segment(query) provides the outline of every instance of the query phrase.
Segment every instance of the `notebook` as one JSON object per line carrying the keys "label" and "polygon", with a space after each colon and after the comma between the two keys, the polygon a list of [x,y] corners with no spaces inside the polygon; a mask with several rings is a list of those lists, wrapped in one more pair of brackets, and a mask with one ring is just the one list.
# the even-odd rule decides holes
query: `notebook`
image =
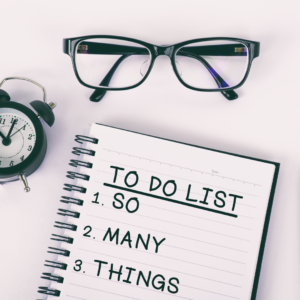
{"label": "notebook", "polygon": [[52,272],[42,273],[46,283],[37,290],[48,299],[115,300],[153,300],[184,299],[227,300],[233,299],[246,300],[255,299],[279,167],[277,163],[182,143],[99,124],[92,124],[88,136],[76,135],[77,147],[73,147],[73,156],[70,162],[72,169],[67,173],[68,181],[64,185],[65,194],[61,199],[63,207],[58,209],[59,220],[55,222],[57,232],[51,235],[56,244],[49,247],[49,252],[56,254],[57,259],[47,259],[45,265],[52,268]]}

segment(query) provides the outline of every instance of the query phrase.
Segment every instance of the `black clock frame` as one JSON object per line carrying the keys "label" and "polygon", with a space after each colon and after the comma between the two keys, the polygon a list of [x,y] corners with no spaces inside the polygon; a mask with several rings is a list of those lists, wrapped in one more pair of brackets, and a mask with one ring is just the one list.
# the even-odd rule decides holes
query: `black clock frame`
{"label": "black clock frame", "polygon": [[[12,108],[22,112],[30,119],[33,124],[35,128],[36,134],[36,140],[35,145],[32,151],[28,157],[22,162],[14,166],[5,168],[0,168],[0,179],[9,179],[20,174],[24,174],[28,176],[34,172],[41,164],[45,156],[47,148],[47,139],[42,125],[39,119],[35,113],[30,109],[22,104],[14,102],[8,102],[0,102],[0,108]],[[14,180],[18,180],[17,178]]]}

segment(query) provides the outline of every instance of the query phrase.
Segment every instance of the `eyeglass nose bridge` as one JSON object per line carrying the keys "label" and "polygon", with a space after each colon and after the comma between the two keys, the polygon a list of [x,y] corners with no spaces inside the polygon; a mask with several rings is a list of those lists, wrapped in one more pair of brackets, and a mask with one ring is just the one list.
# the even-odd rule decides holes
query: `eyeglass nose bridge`
{"label": "eyeglass nose bridge", "polygon": [[155,47],[156,53],[157,56],[164,55],[166,55],[171,58],[172,55],[174,50],[174,46],[166,45],[160,45],[162,46],[157,46]]}

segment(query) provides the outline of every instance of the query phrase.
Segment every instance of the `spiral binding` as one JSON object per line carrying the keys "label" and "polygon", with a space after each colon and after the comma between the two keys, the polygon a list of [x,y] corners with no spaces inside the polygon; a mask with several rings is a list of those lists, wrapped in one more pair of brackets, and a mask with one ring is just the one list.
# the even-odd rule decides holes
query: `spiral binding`
{"label": "spiral binding", "polygon": [[78,156],[81,154],[89,155],[91,156],[95,156],[95,151],[87,149],[76,147],[74,147],[72,153]]}
{"label": "spiral binding", "polygon": [[86,188],[77,186],[75,185],[68,184],[64,184],[65,187],[64,190],[71,191],[76,191],[82,193],[86,193]]}
{"label": "spiral binding", "polygon": [[85,136],[81,135],[76,135],[75,141],[81,144],[84,142],[89,142],[94,144],[98,144],[98,139]]}
{"label": "spiral binding", "polygon": [[69,171],[66,173],[68,173],[67,177],[71,179],[80,179],[88,181],[90,177],[91,176],[89,176],[85,174],[78,173],[76,172]]}
{"label": "spiral binding", "polygon": [[56,221],[55,223],[58,224],[53,226],[59,228],[63,229],[67,229],[72,231],[76,231],[77,230],[77,226],[73,224],[70,224]]}
{"label": "spiral binding", "polygon": [[63,283],[64,279],[63,277],[59,276],[53,275],[50,273],[43,273],[44,276],[41,277],[42,279],[54,281],[59,283]]}
{"label": "spiral binding", "polygon": [[80,213],[76,212],[63,209],[58,209],[59,212],[57,213],[58,215],[67,216],[75,218],[79,218],[80,217]]}
{"label": "spiral binding", "polygon": [[[61,292],[60,290],[54,289],[48,287],[40,286],[38,292],[39,293],[55,297],[59,297]],[[73,180],[75,179],[89,181],[90,177],[89,175],[83,174],[77,172],[67,171],[67,177]],[[98,139],[86,136],[80,135],[76,135],[75,141],[81,144],[85,143],[89,143],[98,144]],[[64,263],[56,261],[52,261],[46,260],[45,266],[50,267],[56,269],[67,270],[68,265]],[[74,204],[79,206],[83,205],[84,201],[80,199],[67,196],[62,196],[61,202],[67,204]],[[77,231],[77,225],[56,221],[54,227],[61,229],[73,231]],[[65,278],[51,273],[43,273],[42,279],[53,281],[62,284]],[[70,217],[75,218],[80,218],[80,213],[75,211],[71,211],[66,209],[58,209],[57,215]],[[48,247],[49,251],[47,252],[54,254],[67,257],[70,256],[70,251],[65,249],[58,248],[52,247]],[[81,154],[92,156],[95,156],[95,151],[89,149],[74,147],[72,153],[78,156]],[[65,243],[72,244],[74,240],[73,238],[67,236],[52,234],[51,240],[53,240]],[[69,184],[65,184],[63,189],[70,192],[74,191],[82,193],[86,193],[86,188],[76,185]],[[79,167],[90,168],[94,167],[92,163],[78,160],[74,160],[70,160],[70,165],[74,167]]]}
{"label": "spiral binding", "polygon": [[76,160],[69,160],[72,162],[68,165],[74,166],[72,167],[76,167],[80,166],[88,168],[92,168],[93,164],[89,162],[87,162]]}
{"label": "spiral binding", "polygon": [[73,198],[71,197],[62,196],[63,200],[59,200],[62,202],[68,204],[75,204],[81,206],[83,205],[83,201],[80,199]]}
{"label": "spiral binding", "polygon": [[67,258],[70,254],[70,251],[68,250],[58,249],[60,248],[49,247],[50,250],[53,250],[51,251],[46,251],[49,253],[60,255],[67,256]]}
{"label": "spiral binding", "polygon": [[53,240],[61,242],[65,242],[71,244],[73,244],[73,238],[68,237],[54,234],[51,235],[54,236],[50,239]]}

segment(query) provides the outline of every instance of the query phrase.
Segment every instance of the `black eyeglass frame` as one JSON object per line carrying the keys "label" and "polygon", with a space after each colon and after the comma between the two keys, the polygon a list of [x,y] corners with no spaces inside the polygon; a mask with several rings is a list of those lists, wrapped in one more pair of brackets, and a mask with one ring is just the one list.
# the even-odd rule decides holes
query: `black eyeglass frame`
{"label": "black eyeglass frame", "polygon": [[[170,45],[159,46],[136,39],[125,37],[109,35],[92,35],[86,36],[63,39],[63,52],[71,57],[73,68],[78,81],[83,85],[96,91],[104,91],[104,95],[108,91],[116,91],[132,89],[142,84],[146,80],[150,73],[157,57],[161,55],[166,55],[170,58],[173,69],[178,80],[186,87],[193,90],[207,92],[220,92],[229,100],[233,100],[239,97],[233,90],[243,85],[249,74],[253,59],[259,56],[260,48],[260,43],[253,41],[243,39],[226,37],[204,38],[190,40]],[[114,39],[127,41],[139,44],[147,48],[150,54],[150,64],[146,73],[140,81],[132,86],[116,88],[114,87],[98,87],[87,84],[80,77],[76,65],[76,53],[78,44],[83,41],[89,39],[95,39],[97,38]],[[248,51],[248,62],[247,69],[243,78],[240,83],[232,87],[228,87],[212,89],[205,89],[192,86],[183,81],[178,72],[176,65],[176,59],[175,61],[176,54],[182,47],[190,44],[199,42],[216,41],[218,40],[227,41],[240,43],[246,46]],[[94,101],[98,100],[91,100]]]}

